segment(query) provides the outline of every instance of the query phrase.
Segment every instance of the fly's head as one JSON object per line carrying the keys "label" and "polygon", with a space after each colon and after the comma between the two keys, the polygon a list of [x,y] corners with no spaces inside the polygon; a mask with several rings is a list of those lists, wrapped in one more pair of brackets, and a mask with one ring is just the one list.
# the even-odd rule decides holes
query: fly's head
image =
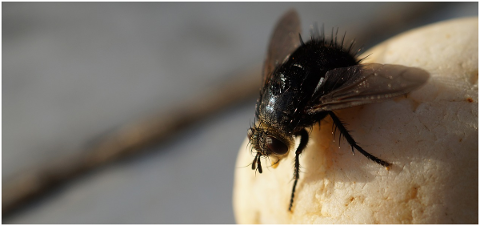
{"label": "fly's head", "polygon": [[289,151],[294,143],[293,137],[274,128],[268,125],[262,123],[258,123],[248,129],[247,134],[249,141],[250,145],[252,145],[252,151],[255,150],[256,154],[254,159],[252,163],[252,170],[258,170],[262,174],[262,168],[260,158],[264,156],[269,158],[272,163],[272,167],[276,168],[281,160],[287,156]]}

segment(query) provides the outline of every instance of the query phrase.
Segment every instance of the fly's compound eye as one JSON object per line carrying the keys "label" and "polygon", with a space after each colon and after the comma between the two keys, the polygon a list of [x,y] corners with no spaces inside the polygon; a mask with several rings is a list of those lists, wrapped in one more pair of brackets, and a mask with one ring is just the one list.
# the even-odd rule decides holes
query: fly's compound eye
{"label": "fly's compound eye", "polygon": [[267,136],[266,141],[266,145],[269,151],[271,151],[277,154],[281,155],[285,154],[288,150],[288,147],[284,143],[277,139],[271,136]]}
{"label": "fly's compound eye", "polygon": [[247,132],[247,136],[250,141],[252,137],[254,132],[252,128],[249,128]]}

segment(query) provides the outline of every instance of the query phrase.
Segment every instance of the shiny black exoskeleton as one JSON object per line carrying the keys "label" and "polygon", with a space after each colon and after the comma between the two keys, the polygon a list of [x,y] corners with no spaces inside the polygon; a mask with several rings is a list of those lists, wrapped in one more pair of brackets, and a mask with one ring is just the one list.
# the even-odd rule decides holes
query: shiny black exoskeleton
{"label": "shiny black exoskeleton", "polygon": [[292,209],[296,187],[299,177],[299,156],[308,143],[309,135],[306,129],[318,123],[327,116],[331,117],[334,124],[352,147],[368,158],[381,165],[387,167],[391,164],[370,154],[358,146],[333,110],[347,108],[353,106],[370,103],[405,94],[423,85],[429,79],[429,74],[425,70],[397,65],[369,64],[362,64],[351,52],[352,45],[346,50],[343,45],[345,35],[339,45],[337,41],[337,37],[333,37],[333,31],[330,40],[326,40],[324,35],[314,30],[311,40],[304,43],[300,36],[300,22],[296,12],[292,9],[282,17],[276,26],[269,45],[263,73],[263,85],[260,91],[260,96],[257,102],[255,114],[257,121],[248,131],[248,137],[253,148],[256,152],[251,168],[262,173],[260,157],[269,157],[274,167],[295,148],[294,137],[300,136],[300,143],[295,150],[294,181],[288,210]]}
{"label": "shiny black exoskeleton", "polygon": [[[273,75],[268,84],[261,91],[261,95],[257,102],[256,117],[263,120],[274,126],[277,130],[290,135],[297,133],[305,127],[311,126],[326,116],[322,111],[320,115],[316,114],[306,114],[305,110],[307,107],[315,104],[315,100],[311,98],[314,94],[315,89],[322,78],[324,81],[326,72],[336,68],[352,66],[359,63],[351,54],[335,44],[331,45],[327,44],[322,40],[313,39],[303,44],[291,54],[287,61],[282,64],[274,70]],[[335,84],[324,86],[320,89],[316,90],[317,93],[327,92],[343,84],[341,80]]]}

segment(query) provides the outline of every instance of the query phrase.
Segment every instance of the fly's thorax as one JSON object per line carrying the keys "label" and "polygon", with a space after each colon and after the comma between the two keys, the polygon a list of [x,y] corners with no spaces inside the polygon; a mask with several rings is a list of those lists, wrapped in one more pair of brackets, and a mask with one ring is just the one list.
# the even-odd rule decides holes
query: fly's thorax
{"label": "fly's thorax", "polygon": [[257,122],[253,127],[249,128],[247,134],[251,145],[254,150],[258,152],[262,156],[269,157],[272,162],[272,166],[276,166],[280,160],[284,158],[288,155],[289,151],[293,149],[294,145],[294,141],[293,136],[283,131],[266,124]]}

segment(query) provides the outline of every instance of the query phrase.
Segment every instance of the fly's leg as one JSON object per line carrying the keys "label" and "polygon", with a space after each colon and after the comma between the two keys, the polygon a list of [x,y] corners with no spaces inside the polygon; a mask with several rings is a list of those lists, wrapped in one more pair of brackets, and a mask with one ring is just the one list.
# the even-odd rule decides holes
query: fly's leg
{"label": "fly's leg", "polygon": [[294,174],[294,184],[292,190],[290,202],[288,211],[289,209],[290,213],[293,205],[293,204],[296,187],[299,177],[299,170],[300,166],[299,161],[299,156],[305,148],[308,142],[309,138],[308,132],[304,129],[302,129],[298,135],[301,137],[300,143],[295,153],[295,157]]}
{"label": "fly's leg", "polygon": [[351,146],[352,147],[352,151],[353,153],[353,148],[357,149],[358,151],[369,159],[383,166],[387,167],[391,165],[391,163],[389,163],[374,156],[364,150],[359,146],[351,136],[348,131],[344,126],[341,120],[331,111],[328,112],[328,113],[332,119],[335,125]]}

